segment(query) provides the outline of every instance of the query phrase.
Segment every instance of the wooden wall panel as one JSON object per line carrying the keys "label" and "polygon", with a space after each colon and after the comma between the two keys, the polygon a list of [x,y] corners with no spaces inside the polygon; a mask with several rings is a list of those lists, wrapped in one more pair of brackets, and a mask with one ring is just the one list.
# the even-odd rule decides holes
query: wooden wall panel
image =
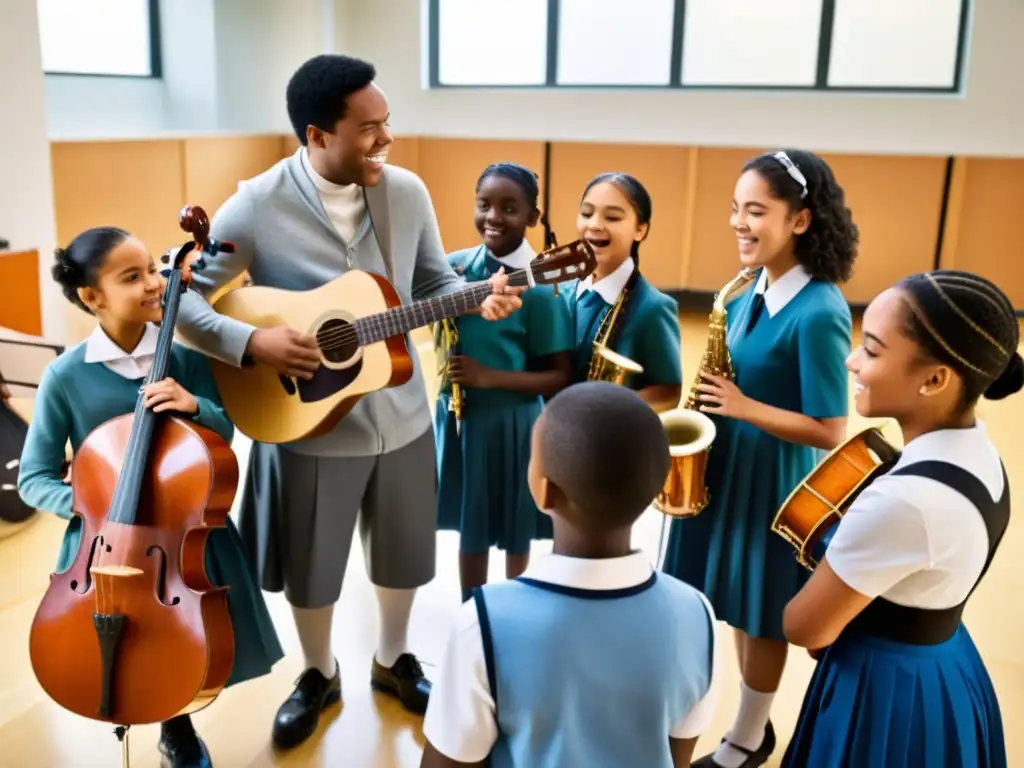
{"label": "wooden wall panel", "polygon": [[[946,168],[946,158],[846,155],[822,155],[831,167],[846,195],[846,200],[860,231],[860,246],[853,277],[842,289],[848,300],[855,303],[866,302],[907,274],[932,268],[936,252]],[[717,290],[736,274],[740,266],[735,235],[729,224],[733,188],[745,162],[762,150],[699,148],[696,165],[696,192],[692,218],[693,236],[692,253],[684,288],[696,290]]]}
{"label": "wooden wall panel", "polygon": [[934,268],[940,227],[947,161],[945,157],[823,155],[846,194],[847,203],[860,230],[860,245],[852,279],[842,288],[849,302],[866,303],[907,275]]}
{"label": "wooden wall panel", "polygon": [[419,174],[420,140],[416,137],[396,137],[389,149],[387,164],[400,167],[413,172]]}
{"label": "wooden wall panel", "polygon": [[0,327],[4,327],[22,334],[37,336],[42,335],[42,322],[39,275],[39,255],[37,250],[0,252]]}
{"label": "wooden wall panel", "polygon": [[[198,203],[212,215],[242,180],[256,175],[299,146],[292,135],[172,140],[53,143],[51,147],[58,242],[63,245],[85,228],[106,224],[122,226],[137,234],[156,255],[186,237],[177,225],[177,213],[185,203]],[[697,147],[575,143],[552,144],[549,218],[561,243],[577,238],[576,213],[583,186],[597,173],[618,169],[637,176],[650,191],[655,206],[651,234],[643,248],[643,272],[660,288],[717,291],[739,268],[734,235],[728,224],[733,187],[744,162],[761,150]],[[934,266],[947,160],[941,157],[826,155],[844,189],[861,231],[861,248],[853,279],[843,290],[851,302],[864,303],[906,274]],[[1000,283],[1018,308],[1024,309],[1024,278],[1017,266],[1022,248],[1004,230],[1024,203],[1024,159],[957,158],[954,164],[943,231],[941,265],[976,271]],[[474,187],[480,172],[490,163],[504,160],[523,163],[543,175],[544,143],[533,141],[506,141],[397,136],[389,155],[389,163],[417,172],[429,188],[446,250],[472,246],[480,240],[472,221]],[[72,341],[90,332],[94,319],[68,306]],[[541,226],[529,233],[534,249],[544,247]]]}
{"label": "wooden wall panel", "polygon": [[680,283],[680,287],[700,291],[717,291],[736,275],[742,267],[739,257],[736,235],[729,222],[734,189],[745,162],[763,150],[757,149],[702,148],[696,152],[694,194],[694,200],[687,222],[690,245],[688,268]]}
{"label": "wooden wall panel", "polygon": [[687,147],[669,146],[577,143],[559,142],[551,146],[550,221],[561,243],[579,238],[576,222],[581,198],[586,185],[594,176],[606,172],[624,172],[634,176],[643,184],[652,198],[653,214],[649,235],[641,247],[641,269],[646,278],[661,289],[677,289],[683,286],[683,260],[684,240],[687,235],[685,215],[689,205],[691,151]]}
{"label": "wooden wall panel", "polygon": [[125,228],[145,243],[155,256],[187,237],[178,224],[178,213],[184,202],[184,154],[182,141],[63,142],[51,144],[55,211],[58,242],[64,246],[79,232],[94,226],[111,225]]}
{"label": "wooden wall panel", "polygon": [[972,271],[993,281],[1006,293],[1017,309],[1024,310],[1024,272],[1020,269],[1024,261],[1024,245],[1016,235],[1014,222],[1019,218],[1024,207],[1024,159],[982,158],[958,158],[954,176],[955,188],[959,187],[958,200],[951,197],[944,239],[942,267]]}
{"label": "wooden wall panel", "polygon": [[[58,243],[65,247],[75,235],[90,227],[111,225],[125,228],[138,237],[156,257],[173,244],[188,237],[177,224],[178,212],[184,203],[183,152],[182,141],[61,142],[51,144],[54,201]],[[95,318],[69,304],[65,307],[69,342],[74,343],[85,338],[95,326]]]}
{"label": "wooden wall panel", "polygon": [[[428,188],[436,211],[444,247],[448,252],[477,245],[481,241],[473,222],[475,199],[475,186],[480,173],[489,165],[496,162],[517,162],[533,170],[541,177],[540,184],[543,188],[544,146],[542,142],[534,142],[458,139],[444,139],[421,137],[418,142],[418,173]],[[543,247],[543,228],[539,225],[529,232],[528,238],[532,247],[539,252]],[[560,241],[575,239],[568,231],[564,235],[557,230]]]}
{"label": "wooden wall panel", "polygon": [[265,136],[185,139],[183,143],[183,178],[184,198],[187,204],[199,205],[212,217],[223,203],[236,192],[239,182],[253,177],[268,169],[281,159],[281,140],[279,135]]}

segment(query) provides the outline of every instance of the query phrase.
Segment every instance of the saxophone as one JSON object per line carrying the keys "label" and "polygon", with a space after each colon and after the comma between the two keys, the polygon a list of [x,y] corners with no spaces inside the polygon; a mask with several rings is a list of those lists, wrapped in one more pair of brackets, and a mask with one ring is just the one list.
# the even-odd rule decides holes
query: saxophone
{"label": "saxophone", "polygon": [[434,326],[434,348],[442,351],[441,360],[438,373],[439,379],[439,390],[443,392],[447,385],[450,392],[448,410],[455,415],[457,434],[461,431],[464,402],[461,384],[451,381],[449,373],[449,362],[452,355],[458,353],[458,331],[454,319],[444,318]]}
{"label": "saxophone", "polygon": [[612,340],[618,329],[616,323],[628,297],[629,290],[624,288],[612,309],[602,320],[592,346],[592,353],[587,376],[588,381],[601,380],[624,386],[629,375],[643,373],[643,368],[638,363],[615,352],[611,348]]}
{"label": "saxophone", "polygon": [[732,378],[734,374],[726,336],[727,316],[726,305],[733,294],[747,286],[757,274],[754,270],[743,268],[738,275],[728,282],[716,295],[710,317],[709,332],[705,350],[691,388],[679,407],[659,415],[670,443],[671,466],[662,489],[654,503],[654,507],[669,517],[690,517],[699,514],[708,504],[711,497],[704,480],[709,452],[716,435],[715,423],[706,415],[698,410],[700,393],[698,388],[705,373]]}

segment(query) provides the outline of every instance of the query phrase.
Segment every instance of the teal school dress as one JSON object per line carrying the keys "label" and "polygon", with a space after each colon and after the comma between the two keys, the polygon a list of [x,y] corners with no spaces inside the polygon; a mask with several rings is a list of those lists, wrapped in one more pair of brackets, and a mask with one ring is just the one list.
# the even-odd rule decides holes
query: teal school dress
{"label": "teal school dress", "polygon": [[[822,450],[783,441],[744,421],[712,415],[717,431],[705,474],[710,496],[709,505],[696,517],[672,520],[663,569],[707,594],[719,619],[751,636],[785,641],[782,625],[783,609],[810,575],[795,559],[793,547],[769,527],[788,495],[827,454]],[[748,331],[754,305],[765,302],[757,288],[763,277],[756,284],[727,305],[727,339],[739,390],[756,401],[816,418],[838,418],[848,416],[848,374],[844,366],[851,349],[852,318],[846,300],[836,285],[811,279],[772,316],[763,308]],[[799,280],[800,274],[787,275],[780,280]]]}
{"label": "teal school dress", "polygon": [[[463,387],[463,418],[460,432],[449,406],[451,397],[450,382],[443,380],[435,406],[434,423],[438,468],[437,529],[459,531],[461,553],[483,553],[493,546],[514,555],[528,554],[531,540],[551,539],[553,535],[551,519],[536,508],[526,481],[532,428],[544,405],[542,396],[497,389],[475,389]],[[539,285],[523,293],[521,310],[493,323],[475,314],[457,318],[458,351],[493,369],[520,372],[530,370],[542,357],[571,350],[572,342],[568,313],[550,285]],[[470,282],[485,281],[502,267],[508,272],[524,267],[533,254],[526,242],[503,261],[493,256],[484,245],[451,253],[448,262]]]}
{"label": "teal school dress", "polygon": [[[76,453],[88,434],[107,420],[133,412],[143,379],[127,379],[100,363],[85,362],[86,341],[65,351],[45,369],[35,400],[34,411],[20,464],[19,491],[26,504],[69,520],[55,568],[60,573],[70,568],[82,540],[81,519],[72,513],[73,497],[72,486],[63,482],[61,471],[69,438]],[[235,642],[234,666],[227,686],[267,674],[284,655],[263,597],[233,521],[229,517],[226,528],[213,530],[207,540],[206,571],[214,586],[230,586],[227,595]],[[177,343],[172,351],[168,375],[196,397],[200,409],[194,420],[230,441],[234,430],[222,407],[206,357]]]}
{"label": "teal school dress", "polygon": [[[680,331],[677,302],[670,297],[656,289],[642,275],[634,273],[632,286],[624,308],[615,322],[621,329],[613,346],[613,351],[630,359],[644,368],[643,373],[628,377],[626,384],[635,392],[649,386],[682,385],[682,372]],[[586,381],[593,350],[593,343],[604,317],[614,308],[596,290],[590,289],[578,292],[578,281],[564,285],[563,294],[574,328],[573,363],[573,383]]]}

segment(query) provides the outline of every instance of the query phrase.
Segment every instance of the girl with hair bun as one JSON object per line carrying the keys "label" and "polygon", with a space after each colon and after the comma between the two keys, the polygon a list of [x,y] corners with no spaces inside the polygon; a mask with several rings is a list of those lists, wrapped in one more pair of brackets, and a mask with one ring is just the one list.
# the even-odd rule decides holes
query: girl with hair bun
{"label": "girl with hair bun", "polygon": [[895,464],[863,490],[843,517],[811,578],[785,609],[784,626],[789,642],[812,650],[819,661],[805,697],[799,722],[782,765],[847,767],[924,765],[948,768],[1005,768],[1007,761],[1000,709],[989,674],[961,619],[965,604],[987,571],[1009,522],[1010,494],[1006,470],[975,409],[979,398],[998,400],[1020,391],[1024,382],[1018,319],[1008,298],[988,280],[967,272],[940,270],[910,276],[873,300],[863,317],[863,341],[846,362],[855,379],[856,409],[865,418],[893,418],[901,428],[905,447]]}
{"label": "girl with hair bun", "polygon": [[[69,440],[75,453],[91,431],[113,418],[133,413],[141,391],[146,407],[192,420],[214,431],[230,442],[235,431],[221,404],[206,357],[177,343],[172,347],[168,379],[144,384],[152,364],[163,314],[164,282],[144,245],[123,229],[99,226],[80,233],[66,249],[58,249],[52,275],[69,301],[99,319],[89,339],[66,350],[46,367],[35,398],[34,412],[20,461],[18,489],[26,505],[55,514],[68,521],[55,569],[60,573],[70,567],[82,542],[82,518],[75,514],[71,486],[64,482],[66,447]],[[207,539],[206,570],[214,586],[228,586],[227,599],[235,637],[234,664],[227,686],[265,675],[284,654],[234,522],[229,518],[225,527],[213,530]],[[189,715],[181,715],[162,724],[158,747],[163,765],[172,768],[211,768],[212,762],[205,743],[195,732]]]}
{"label": "girl with hair bun", "polygon": [[747,162],[735,186],[730,223],[736,235],[740,262],[757,274],[754,284],[727,305],[727,338],[736,380],[706,375],[700,387],[700,410],[710,415],[717,427],[705,474],[710,504],[695,517],[672,520],[663,569],[706,593],[718,617],[733,628],[741,676],[740,706],[718,749],[693,763],[708,768],[751,768],[764,764],[777,746],[770,711],[789,654],[782,623],[783,608],[807,579],[806,570],[796,561],[788,544],[769,530],[779,506],[826,452],[844,439],[849,403],[845,360],[851,349],[852,317],[838,285],[850,278],[859,236],[842,189],[826,162],[810,152],[789,150],[760,154]]}
{"label": "girl with hair bun", "polygon": [[[587,380],[595,340],[600,334],[612,351],[639,364],[644,370],[630,376],[625,383],[656,410],[663,411],[678,406],[682,390],[682,371],[678,306],[672,298],[658,290],[642,276],[640,266],[640,246],[649,234],[652,216],[652,201],[645,187],[634,176],[619,172],[598,174],[584,189],[577,216],[577,231],[594,249],[597,265],[593,273],[584,280],[566,285],[564,294],[574,325],[573,381]],[[611,314],[618,304],[619,310],[609,334],[605,323],[611,323]]]}
{"label": "girl with hair bun", "polygon": [[[473,314],[456,318],[457,344],[449,350],[435,327],[435,345],[447,359],[434,414],[439,483],[437,503],[438,529],[460,532],[459,568],[463,602],[469,598],[473,589],[487,582],[490,546],[504,550],[506,578],[519,577],[528,565],[531,541],[552,538],[552,520],[537,509],[526,483],[532,425],[541,412],[544,396],[552,396],[569,383],[570,371],[571,330],[567,311],[550,286],[540,284],[522,295],[522,308],[511,316],[492,322]],[[474,222],[483,244],[449,254],[449,264],[470,282],[484,281],[503,270],[510,272],[527,267],[535,256],[525,234],[539,222],[537,174],[520,164],[501,162],[486,167],[477,181]],[[452,381],[460,386],[466,398],[461,426],[451,408]]]}

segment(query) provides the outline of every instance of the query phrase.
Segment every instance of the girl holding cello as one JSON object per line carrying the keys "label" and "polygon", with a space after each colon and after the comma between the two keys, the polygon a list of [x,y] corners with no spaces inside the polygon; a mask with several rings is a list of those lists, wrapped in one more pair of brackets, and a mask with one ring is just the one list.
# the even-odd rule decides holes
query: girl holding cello
{"label": "girl holding cello", "polygon": [[[25,504],[69,520],[56,565],[59,573],[70,568],[82,539],[82,519],[73,512],[72,487],[63,480],[66,445],[69,440],[75,453],[90,432],[110,419],[134,412],[141,383],[151,368],[162,311],[163,280],[143,244],[121,228],[101,227],[81,232],[66,249],[58,249],[52,273],[69,301],[99,318],[96,329],[86,341],[66,350],[46,368],[36,396],[34,412],[21,458],[18,487]],[[235,639],[234,664],[227,686],[267,674],[284,655],[235,526],[229,517],[227,527],[213,529],[206,543],[206,571],[215,586],[229,586],[227,598]],[[146,406],[157,412],[167,411],[189,417],[230,441],[234,430],[220,403],[206,357],[176,343],[172,350],[168,378],[142,387]],[[209,752],[185,714],[162,724],[159,748],[165,768],[211,768]]]}
{"label": "girl holding cello", "polygon": [[784,611],[784,629],[789,642],[812,650],[819,660],[783,765],[846,768],[922,765],[955,768],[1005,768],[1007,761],[1000,709],[989,674],[961,618],[965,604],[987,571],[1009,521],[1010,497],[1007,475],[999,455],[975,409],[981,396],[996,401],[1022,390],[1024,363],[1018,351],[1020,330],[1013,306],[1002,291],[986,279],[966,272],[939,270],[910,276],[874,299],[863,316],[863,341],[846,362],[855,379],[856,409],[864,418],[894,418],[903,432],[904,448],[896,463],[861,492],[841,520],[818,567]]}

